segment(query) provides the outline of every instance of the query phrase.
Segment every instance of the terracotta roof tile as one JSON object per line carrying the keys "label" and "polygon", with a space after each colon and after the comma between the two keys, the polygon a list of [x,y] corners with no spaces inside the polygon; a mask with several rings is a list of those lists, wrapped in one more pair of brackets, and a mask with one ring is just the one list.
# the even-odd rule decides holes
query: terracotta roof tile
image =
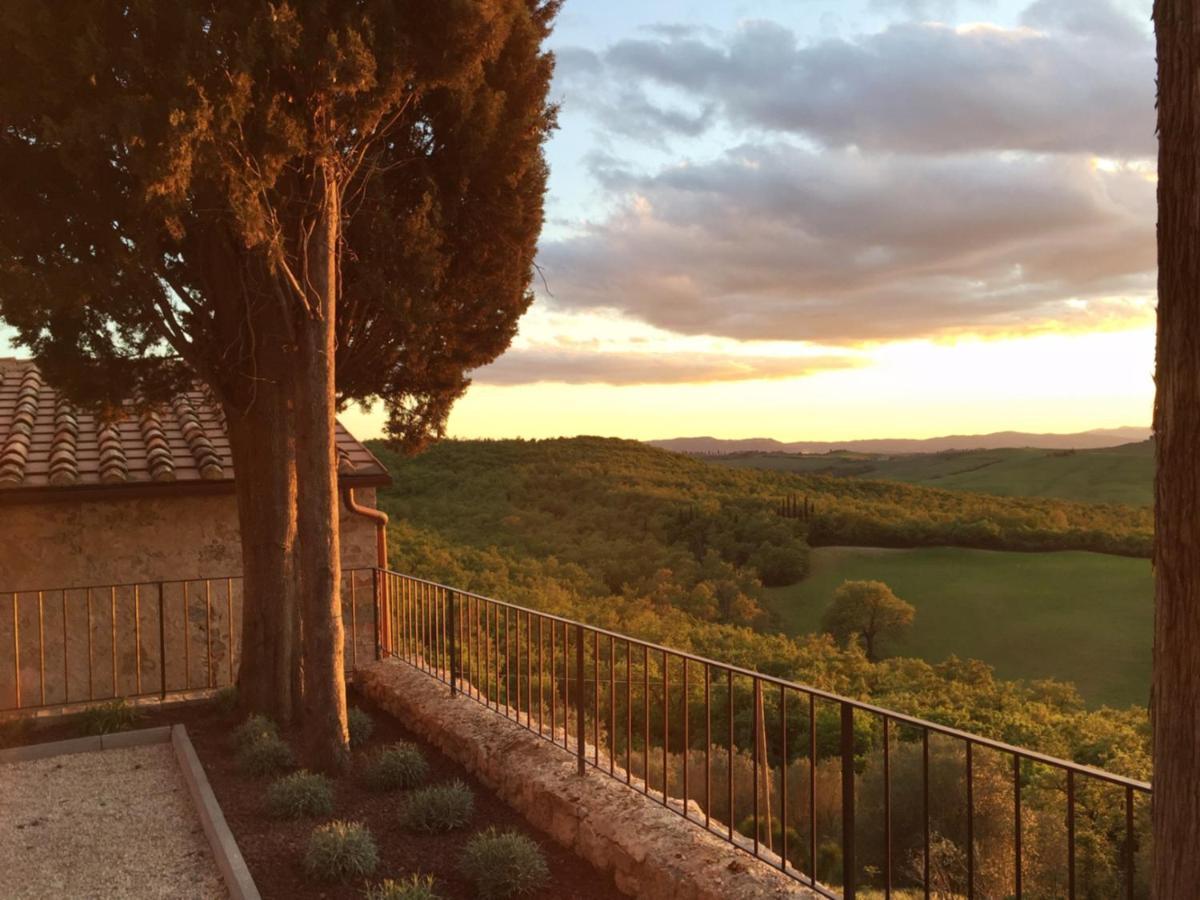
{"label": "terracotta roof tile", "polygon": [[[225,419],[220,407],[199,387],[176,398],[170,405],[136,414],[133,403],[127,403],[125,416],[107,425],[60,398],[31,361],[0,358],[0,495],[12,490],[133,485],[152,483],[232,483],[234,473]],[[340,474],[377,482],[386,480],[387,472],[369,450],[337,424],[338,465]]]}

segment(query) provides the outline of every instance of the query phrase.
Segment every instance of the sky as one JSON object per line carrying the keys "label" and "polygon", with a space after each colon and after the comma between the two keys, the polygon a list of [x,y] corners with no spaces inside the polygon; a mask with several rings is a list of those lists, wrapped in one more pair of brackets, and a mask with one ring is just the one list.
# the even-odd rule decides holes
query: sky
{"label": "sky", "polygon": [[[569,0],[550,43],[558,61],[551,95],[560,104],[559,129],[546,148],[551,174],[534,301],[509,352],[482,370],[450,416],[449,433],[457,437],[541,437],[590,433],[644,439],[699,435],[809,441],[1014,431],[1063,432],[1149,423],[1153,398],[1155,220],[1154,52],[1147,0]],[[382,415],[351,410],[342,419],[363,438],[379,433]]]}

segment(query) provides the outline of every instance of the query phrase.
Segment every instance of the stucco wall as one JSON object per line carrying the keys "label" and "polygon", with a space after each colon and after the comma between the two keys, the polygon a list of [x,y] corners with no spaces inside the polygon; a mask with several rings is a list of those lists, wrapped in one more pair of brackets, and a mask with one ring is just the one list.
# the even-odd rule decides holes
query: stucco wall
{"label": "stucco wall", "polygon": [[[226,495],[46,503],[0,507],[0,710],[16,705],[18,665],[22,707],[159,691],[165,678],[158,661],[164,657],[167,690],[223,686],[236,674],[241,606],[241,556],[235,497]],[[350,611],[349,575],[344,592],[347,632],[353,619],[359,628],[355,640],[348,640],[347,656],[374,653],[370,574],[354,577],[355,610]],[[341,510],[342,561],[345,569],[376,565],[374,523]],[[360,504],[375,506],[374,490],[355,492]],[[158,581],[164,581],[160,621]]]}

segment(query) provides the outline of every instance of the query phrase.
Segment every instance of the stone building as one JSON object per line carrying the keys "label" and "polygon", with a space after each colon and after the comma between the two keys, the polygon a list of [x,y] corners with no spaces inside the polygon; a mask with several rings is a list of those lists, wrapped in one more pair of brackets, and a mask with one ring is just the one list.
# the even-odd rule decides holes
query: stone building
{"label": "stone building", "polygon": [[[230,446],[221,409],[198,389],[179,396],[167,407],[107,424],[61,400],[30,361],[0,358],[0,710],[127,695],[219,686],[229,682],[237,666],[241,555]],[[383,515],[374,512],[376,488],[390,483],[389,475],[373,454],[338,424],[342,563],[346,571],[379,563]],[[347,618],[372,620],[370,574],[364,572],[355,579],[356,605]],[[361,633],[347,646],[348,655],[373,649],[373,636]]]}

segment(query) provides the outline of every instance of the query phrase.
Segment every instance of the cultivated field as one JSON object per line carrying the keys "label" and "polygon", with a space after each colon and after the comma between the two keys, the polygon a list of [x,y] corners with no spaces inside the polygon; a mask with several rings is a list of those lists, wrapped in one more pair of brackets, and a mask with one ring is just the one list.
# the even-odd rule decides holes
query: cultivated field
{"label": "cultivated field", "polygon": [[795,586],[765,590],[765,604],[779,616],[783,628],[794,635],[818,630],[822,612],[835,588],[847,579],[881,579],[918,610],[909,640],[891,649],[894,654],[920,657],[934,663],[951,655],[979,659],[994,666],[999,677],[1030,679],[1052,677],[1074,682],[1090,706],[1144,704],[1148,701],[1151,659],[1153,586],[1149,561],[1083,552],[1021,553],[945,548],[898,550],[832,547],[812,550],[812,574]]}
{"label": "cultivated field", "polygon": [[751,453],[708,458],[728,466],[805,474],[821,474],[905,482],[952,490],[969,490],[1007,496],[1047,497],[1088,502],[1147,506],[1153,502],[1153,448],[1150,441],[1105,449],[1072,451],[1029,449],[976,450],[889,456],[845,452],[816,455],[773,453]]}

